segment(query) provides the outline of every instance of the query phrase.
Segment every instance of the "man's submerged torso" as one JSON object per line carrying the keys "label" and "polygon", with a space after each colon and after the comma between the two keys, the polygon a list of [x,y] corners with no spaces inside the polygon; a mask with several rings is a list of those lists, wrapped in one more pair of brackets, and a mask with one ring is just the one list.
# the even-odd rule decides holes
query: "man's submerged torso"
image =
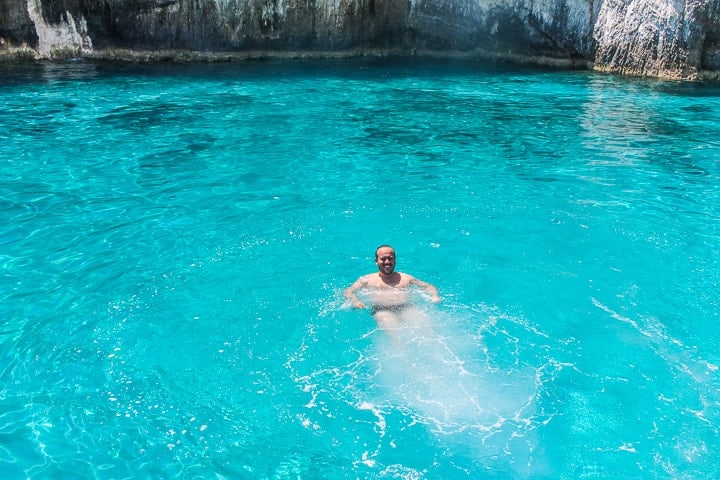
{"label": "man's submerged torso", "polygon": [[386,310],[405,309],[410,303],[410,291],[406,288],[387,287],[383,288],[370,288],[366,289],[367,295],[373,310]]}

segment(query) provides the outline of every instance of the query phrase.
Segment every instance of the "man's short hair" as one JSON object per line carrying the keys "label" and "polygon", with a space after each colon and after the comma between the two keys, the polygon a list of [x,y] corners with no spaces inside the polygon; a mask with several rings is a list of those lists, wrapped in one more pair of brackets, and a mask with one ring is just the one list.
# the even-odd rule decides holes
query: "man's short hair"
{"label": "man's short hair", "polygon": [[390,248],[393,252],[393,254],[395,254],[395,250],[391,245],[383,244],[377,247],[375,251],[375,258],[377,261],[378,255],[377,251],[378,252],[381,248]]}

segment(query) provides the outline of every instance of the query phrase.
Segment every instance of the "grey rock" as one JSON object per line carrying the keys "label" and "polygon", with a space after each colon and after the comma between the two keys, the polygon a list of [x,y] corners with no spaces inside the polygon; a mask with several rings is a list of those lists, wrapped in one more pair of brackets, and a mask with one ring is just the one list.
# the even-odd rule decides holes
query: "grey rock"
{"label": "grey rock", "polygon": [[1,0],[0,5],[0,57],[45,59],[75,57],[142,60],[179,59],[223,60],[268,56],[432,55],[472,57],[495,60],[571,66],[628,74],[693,79],[715,77],[720,69],[720,0]]}
{"label": "grey rock", "polygon": [[628,74],[659,76],[679,78],[699,78],[703,73],[708,74],[718,70],[718,20],[718,1],[698,0],[651,1],[647,0],[605,0],[602,4],[594,27],[597,46],[594,62],[598,69]]}

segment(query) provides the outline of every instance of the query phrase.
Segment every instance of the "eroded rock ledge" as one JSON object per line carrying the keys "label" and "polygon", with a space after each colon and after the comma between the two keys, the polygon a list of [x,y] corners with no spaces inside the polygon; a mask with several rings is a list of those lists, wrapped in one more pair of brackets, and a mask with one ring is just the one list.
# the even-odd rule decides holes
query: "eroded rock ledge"
{"label": "eroded rock ledge", "polygon": [[4,0],[0,5],[0,58],[52,59],[74,57],[142,61],[171,60],[241,60],[260,57],[335,57],[365,55],[419,55],[486,58],[491,60],[572,66],[626,74],[684,79],[718,78],[720,67],[720,0]]}

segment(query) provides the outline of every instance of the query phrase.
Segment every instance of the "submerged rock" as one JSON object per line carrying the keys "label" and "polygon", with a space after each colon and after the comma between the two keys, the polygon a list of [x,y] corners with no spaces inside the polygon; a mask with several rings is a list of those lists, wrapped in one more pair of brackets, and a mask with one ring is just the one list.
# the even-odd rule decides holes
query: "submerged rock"
{"label": "submerged rock", "polygon": [[75,57],[152,60],[163,59],[238,59],[260,56],[430,55],[467,56],[508,61],[569,65],[630,74],[693,79],[712,76],[720,69],[720,0],[4,0],[0,5],[0,55],[7,57],[27,57],[45,59]]}

